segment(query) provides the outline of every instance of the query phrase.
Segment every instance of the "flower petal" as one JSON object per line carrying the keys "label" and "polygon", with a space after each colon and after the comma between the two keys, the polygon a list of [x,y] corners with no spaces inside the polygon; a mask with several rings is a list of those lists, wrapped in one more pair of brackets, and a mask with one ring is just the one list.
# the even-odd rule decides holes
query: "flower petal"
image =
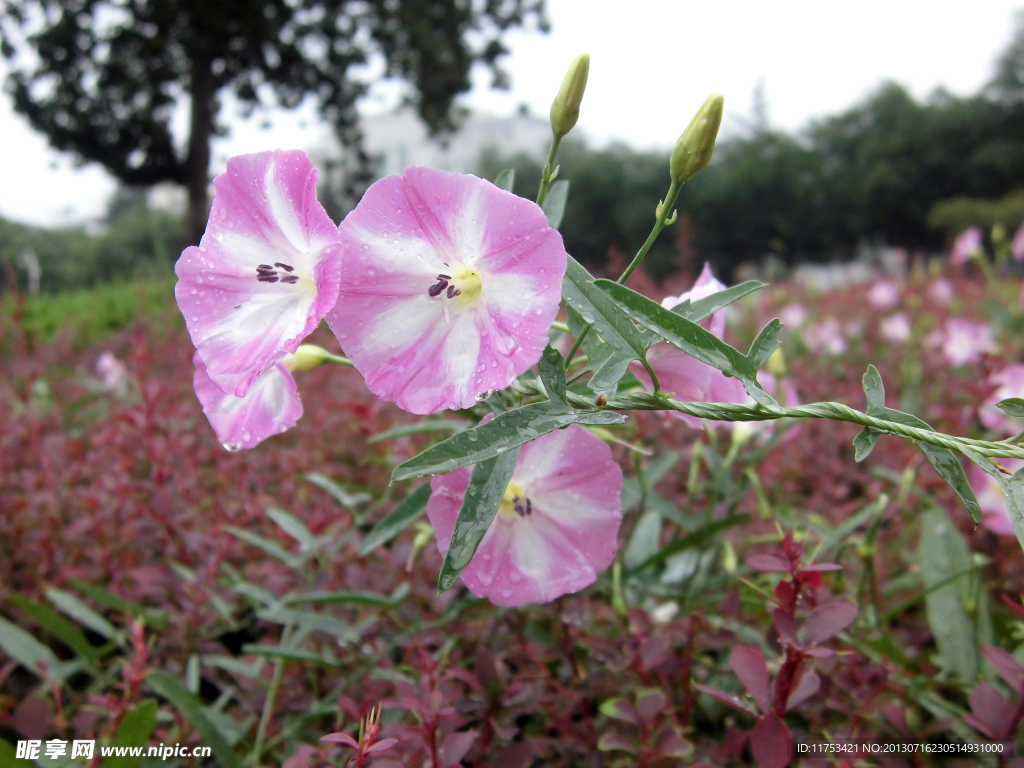
{"label": "flower petal", "polygon": [[316,172],[304,151],[276,151],[230,158],[226,172],[215,179],[215,195],[208,225],[199,246],[186,248],[176,264],[175,295],[190,334],[207,367],[210,378],[224,391],[242,397],[258,376],[295,350],[336,301],[340,274],[341,246],[337,230],[316,198]]}
{"label": "flower petal", "polygon": [[261,375],[249,388],[244,398],[224,393],[210,378],[198,349],[194,355],[194,388],[210,423],[221,443],[230,450],[253,447],[266,438],[292,428],[302,415],[303,409],[294,380],[284,365],[276,365]]}
{"label": "flower petal", "polygon": [[[567,429],[545,435],[524,446],[511,482],[524,488],[523,504],[529,498],[531,512],[523,515],[500,510],[461,578],[473,593],[503,607],[546,602],[593,584],[597,573],[610,565],[614,558],[621,515],[622,473],[604,442],[576,424]],[[435,529],[440,551],[446,551],[472,470],[466,468],[432,479],[428,516]]]}
{"label": "flower petal", "polygon": [[[327,318],[343,348],[374,394],[416,414],[474,405],[478,394],[508,386],[514,377],[536,363],[547,342],[547,331],[558,312],[566,256],[560,235],[548,227],[542,209],[479,178],[423,168],[409,168],[402,177],[389,177],[374,183],[339,228],[344,250],[339,300]],[[448,293],[466,286],[465,275],[473,273],[479,280],[461,296]]]}

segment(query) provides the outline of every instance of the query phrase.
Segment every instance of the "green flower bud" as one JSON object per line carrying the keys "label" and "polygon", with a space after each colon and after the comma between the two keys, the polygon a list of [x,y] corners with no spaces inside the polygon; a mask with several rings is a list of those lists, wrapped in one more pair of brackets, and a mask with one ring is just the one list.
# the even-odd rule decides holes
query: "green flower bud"
{"label": "green flower bud", "polygon": [[724,97],[721,93],[713,93],[705,102],[676,143],[671,156],[670,165],[671,178],[674,182],[685,183],[707,165],[711,159],[723,115]]}
{"label": "green flower bud", "polygon": [[290,371],[304,371],[312,369],[331,361],[334,356],[318,346],[310,344],[302,344],[296,349],[295,353],[288,355],[282,362],[286,369]]}
{"label": "green flower bud", "polygon": [[550,113],[552,129],[556,136],[561,137],[568,133],[576,124],[588,77],[590,58],[588,53],[581,53],[571,64],[566,74],[559,91],[552,104]]}

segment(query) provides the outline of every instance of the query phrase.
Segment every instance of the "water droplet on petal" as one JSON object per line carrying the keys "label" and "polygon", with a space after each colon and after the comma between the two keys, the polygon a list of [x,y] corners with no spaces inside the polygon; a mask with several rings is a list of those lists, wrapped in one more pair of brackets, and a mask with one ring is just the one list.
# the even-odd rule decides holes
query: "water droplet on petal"
{"label": "water droplet on petal", "polygon": [[223,443],[222,447],[229,452],[237,452],[241,450],[242,446],[237,444]]}
{"label": "water droplet on petal", "polygon": [[[476,398],[477,402],[483,402],[490,398],[493,394],[493,390],[489,389],[477,395]],[[475,436],[470,438],[475,440]]]}

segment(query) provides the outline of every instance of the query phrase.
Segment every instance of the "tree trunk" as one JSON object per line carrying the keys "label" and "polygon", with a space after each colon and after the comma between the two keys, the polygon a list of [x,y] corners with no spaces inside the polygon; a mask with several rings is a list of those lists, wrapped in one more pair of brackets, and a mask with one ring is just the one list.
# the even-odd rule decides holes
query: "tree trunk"
{"label": "tree trunk", "polygon": [[210,63],[203,56],[193,56],[191,79],[191,118],[189,146],[185,172],[187,181],[188,197],[187,230],[188,244],[197,246],[205,230],[209,209],[208,187],[209,183],[210,141],[214,131],[214,122],[217,104]]}

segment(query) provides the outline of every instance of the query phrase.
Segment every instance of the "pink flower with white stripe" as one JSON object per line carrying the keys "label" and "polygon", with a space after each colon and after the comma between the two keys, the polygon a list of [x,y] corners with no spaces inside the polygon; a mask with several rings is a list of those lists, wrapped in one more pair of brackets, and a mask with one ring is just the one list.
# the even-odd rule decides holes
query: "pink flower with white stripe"
{"label": "pink flower with white stripe", "polygon": [[[737,379],[727,377],[719,370],[691,356],[666,341],[653,346],[648,352],[647,361],[658,378],[662,391],[673,393],[673,399],[683,402],[746,403],[747,395],[742,384]],[[669,309],[687,300],[696,301],[723,290],[727,287],[712,276],[709,263],[706,263],[693,288],[677,297],[666,297],[661,304]],[[701,325],[720,338],[724,335],[726,321],[724,308],[702,321]],[[635,360],[630,366],[630,370],[648,391],[653,391],[653,383],[645,368]],[[694,429],[703,429],[703,421],[693,416],[673,411],[672,415],[681,419]]]}
{"label": "pink flower with white stripe", "polygon": [[[617,547],[617,534],[622,519],[621,504],[622,472],[605,443],[577,424],[548,434],[524,445],[499,511],[461,577],[472,593],[501,606],[518,606],[531,603],[543,603],[587,587],[596,580],[597,573],[612,564]],[[440,552],[446,553],[471,475],[470,466],[432,479],[427,515],[435,530]]]}
{"label": "pink flower with white stripe", "polygon": [[241,398],[261,375],[294,351],[337,300],[341,261],[341,246],[337,230],[316,198],[316,171],[304,152],[279,150],[235,157],[228,161],[226,172],[214,179],[215,193],[209,221],[199,246],[185,249],[174,268],[179,279],[175,287],[176,300],[210,379],[223,391]]}
{"label": "pink flower with white stripe", "polygon": [[942,353],[952,365],[963,365],[978,362],[986,354],[992,354],[999,351],[993,336],[990,324],[985,322],[978,323],[958,318],[950,318],[945,322],[942,346]]}
{"label": "pink flower with white stripe", "polygon": [[245,395],[240,397],[225,393],[212,381],[198,349],[192,358],[195,366],[193,385],[204,411],[218,439],[230,451],[253,447],[266,438],[292,428],[302,415],[303,409],[294,380],[285,363],[275,365],[260,375],[249,387]]}
{"label": "pink flower with white stripe", "polygon": [[955,238],[949,257],[952,264],[961,265],[967,263],[982,250],[984,234],[980,227],[974,226],[964,231]]}
{"label": "pink flower with white stripe", "polygon": [[504,388],[538,361],[548,339],[548,330],[558,311],[567,257],[560,234],[549,227],[541,207],[474,176],[416,167],[374,183],[339,228],[344,250],[339,300],[326,319],[371,392],[413,413],[424,414],[472,406],[481,393]]}
{"label": "pink flower with white stripe", "polygon": [[898,287],[892,280],[883,279],[876,282],[868,291],[866,295],[869,303],[876,309],[883,311],[890,309],[898,303],[901,297],[900,291]]}

